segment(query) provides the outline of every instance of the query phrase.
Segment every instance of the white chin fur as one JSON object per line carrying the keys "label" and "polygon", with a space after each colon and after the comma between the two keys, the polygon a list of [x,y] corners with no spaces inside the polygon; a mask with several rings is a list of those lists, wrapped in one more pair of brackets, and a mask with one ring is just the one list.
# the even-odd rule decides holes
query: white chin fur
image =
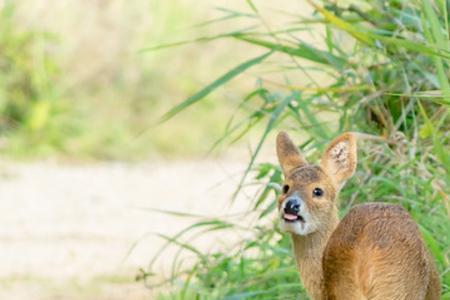
{"label": "white chin fur", "polygon": [[311,233],[311,229],[308,223],[306,222],[294,221],[296,222],[286,222],[286,221],[282,219],[280,225],[281,229],[288,232],[295,233],[293,234],[304,236],[310,233]]}

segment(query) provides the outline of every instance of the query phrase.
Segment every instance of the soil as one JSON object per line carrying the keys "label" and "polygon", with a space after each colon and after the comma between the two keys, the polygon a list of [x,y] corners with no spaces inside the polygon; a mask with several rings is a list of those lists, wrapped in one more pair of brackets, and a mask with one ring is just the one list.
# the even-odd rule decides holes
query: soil
{"label": "soil", "polygon": [[[194,219],[155,212],[151,209],[167,210],[213,217],[246,210],[250,203],[246,193],[241,193],[235,205],[229,206],[229,200],[245,167],[245,162],[207,160],[203,161],[150,162],[137,164],[115,163],[105,163],[90,165],[76,165],[47,162],[19,163],[15,162],[2,162],[0,182],[0,209],[1,217],[0,240],[0,299],[152,299],[155,295],[141,282],[135,282],[134,278],[139,267],[146,267],[151,259],[165,241],[154,233],[173,235],[192,223]],[[197,240],[200,249],[225,246],[236,236],[226,238],[222,236],[213,242],[210,237]],[[161,277],[166,275],[173,259],[174,250],[167,250],[156,265]]]}

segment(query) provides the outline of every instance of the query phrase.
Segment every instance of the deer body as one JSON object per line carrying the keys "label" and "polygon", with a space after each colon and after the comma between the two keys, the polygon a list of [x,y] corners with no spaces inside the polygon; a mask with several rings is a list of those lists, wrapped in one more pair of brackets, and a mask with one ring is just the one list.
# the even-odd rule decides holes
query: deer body
{"label": "deer body", "polygon": [[337,213],[336,194],[346,181],[353,173],[356,166],[356,141],[353,135],[348,133],[336,138],[325,151],[320,166],[310,165],[305,161],[287,135],[281,132],[277,139],[277,153],[285,178],[285,183],[278,204],[283,229],[291,233],[295,256],[301,279],[310,297],[315,300],[336,299],[425,299],[430,300],[439,299],[440,291],[439,277],[432,258],[428,253],[415,223],[404,209],[396,205],[377,203],[364,204],[356,206],[339,222]]}

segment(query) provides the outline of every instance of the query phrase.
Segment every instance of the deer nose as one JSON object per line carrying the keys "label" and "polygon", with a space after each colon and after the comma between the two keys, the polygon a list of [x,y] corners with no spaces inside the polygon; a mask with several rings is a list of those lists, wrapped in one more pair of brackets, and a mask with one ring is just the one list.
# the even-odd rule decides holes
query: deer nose
{"label": "deer nose", "polygon": [[300,209],[300,204],[297,198],[292,198],[288,200],[285,205],[284,212],[288,214],[293,214],[297,215]]}

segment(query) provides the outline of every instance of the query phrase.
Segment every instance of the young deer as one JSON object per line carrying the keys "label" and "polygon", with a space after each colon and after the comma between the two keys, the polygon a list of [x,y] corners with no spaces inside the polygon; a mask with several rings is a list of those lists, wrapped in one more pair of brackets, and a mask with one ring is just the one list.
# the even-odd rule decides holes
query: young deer
{"label": "young deer", "polygon": [[307,163],[287,134],[282,132],[277,136],[277,154],[285,179],[278,205],[282,229],[291,233],[296,261],[301,279],[311,299],[384,299],[439,299],[440,291],[439,278],[432,257],[428,254],[416,225],[404,209],[396,205],[377,203],[357,205],[339,223],[336,195],[349,177],[354,173],[357,159],[355,135],[348,133],[343,134],[332,141],[323,154],[320,165],[312,165]]}

